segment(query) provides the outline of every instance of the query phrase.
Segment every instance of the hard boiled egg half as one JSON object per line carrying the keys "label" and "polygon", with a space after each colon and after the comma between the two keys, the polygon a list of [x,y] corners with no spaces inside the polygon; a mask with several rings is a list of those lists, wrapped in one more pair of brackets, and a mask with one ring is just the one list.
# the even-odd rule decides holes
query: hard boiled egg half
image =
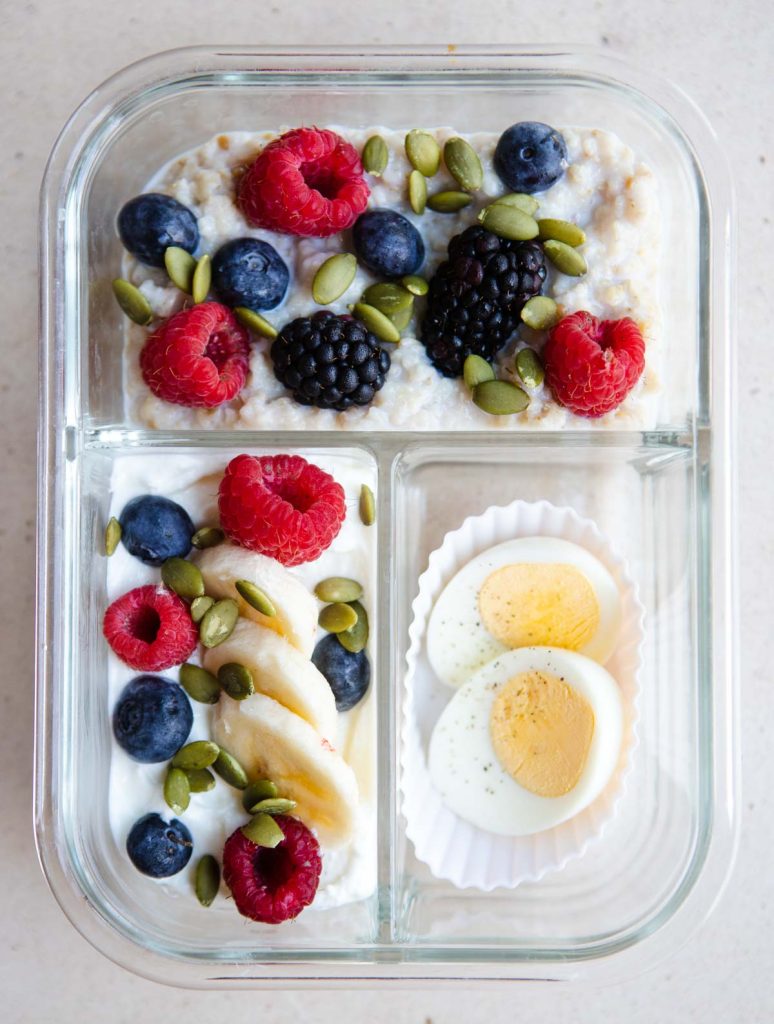
{"label": "hard boiled egg half", "polygon": [[490,548],[470,560],[445,586],[432,611],[427,628],[427,654],[432,667],[439,678],[450,686],[459,687],[480,667],[504,652],[521,647],[550,646],[579,652],[603,664],[615,649],[621,622],[621,599],[615,581],[603,564],[583,547],[556,537],[540,536],[510,540]]}
{"label": "hard boiled egg half", "polygon": [[429,750],[429,775],[447,807],[474,826],[500,835],[524,836],[552,828],[579,813],[600,794],[616,770],[622,745],[624,714],[619,687],[611,675],[598,663],[578,653],[551,647],[526,647],[497,656],[457,691],[442,713],[432,734]]}

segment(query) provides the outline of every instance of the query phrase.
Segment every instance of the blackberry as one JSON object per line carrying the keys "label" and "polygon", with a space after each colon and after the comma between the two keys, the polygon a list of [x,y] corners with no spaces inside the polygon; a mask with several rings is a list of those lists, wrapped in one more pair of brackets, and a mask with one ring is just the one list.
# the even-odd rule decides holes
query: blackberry
{"label": "blackberry", "polygon": [[538,242],[516,242],[503,239],[479,225],[474,225],[450,240],[447,259],[439,267],[430,283],[425,316],[421,328],[421,339],[433,364],[445,377],[461,376],[465,359],[471,352],[491,361],[517,328],[522,307],[533,296],[540,294],[546,275],[545,259],[542,247]]}
{"label": "blackberry", "polygon": [[383,386],[391,361],[388,352],[382,348],[376,336],[368,331],[364,325],[350,317],[338,316],[324,309],[309,317],[297,318],[284,326],[272,345],[270,352],[276,378],[292,391],[294,399],[301,404],[344,411],[354,405],[368,405]]}

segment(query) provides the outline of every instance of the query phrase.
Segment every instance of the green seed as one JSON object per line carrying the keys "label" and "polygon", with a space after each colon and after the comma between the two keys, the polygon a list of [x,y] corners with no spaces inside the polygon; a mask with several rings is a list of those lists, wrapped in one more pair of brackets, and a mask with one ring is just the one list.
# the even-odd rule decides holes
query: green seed
{"label": "green seed", "polygon": [[400,280],[405,288],[415,296],[422,296],[426,295],[429,289],[428,282],[423,278],[417,275],[407,275]]}
{"label": "green seed", "polygon": [[218,670],[217,677],[219,684],[232,699],[240,701],[245,699],[255,692],[253,677],[251,672],[243,665],[233,662],[223,664]]}
{"label": "green seed", "polygon": [[463,375],[464,381],[469,390],[473,390],[478,384],[495,379],[495,372],[489,363],[479,355],[471,354],[466,357],[463,366]]}
{"label": "green seed", "polygon": [[235,307],[233,311],[240,323],[248,329],[261,336],[270,339],[277,338],[278,332],[274,326],[261,315],[257,312],[246,307]]}
{"label": "green seed", "polygon": [[190,607],[191,617],[194,623],[199,623],[209,609],[213,606],[215,602],[213,598],[205,595],[195,598],[192,602]]}
{"label": "green seed", "polygon": [[190,294],[192,289],[193,277],[196,266],[196,260],[187,250],[177,246],[170,246],[165,249],[164,256],[164,262],[167,273],[172,283],[182,291]]}
{"label": "green seed", "polygon": [[480,189],[483,183],[483,169],[480,159],[470,144],[465,140],[459,137],[454,137],[447,140],[445,144],[443,154],[447,169],[462,189],[469,191]]}
{"label": "green seed", "polygon": [[348,604],[338,602],[329,605],[321,610],[318,620],[319,625],[328,632],[337,634],[350,629],[358,622],[357,612]]}
{"label": "green seed", "polygon": [[469,205],[473,201],[471,196],[464,192],[449,190],[436,193],[427,199],[427,206],[435,212],[444,213],[455,213]]}
{"label": "green seed", "polygon": [[362,484],[359,502],[359,512],[362,523],[367,526],[373,525],[376,519],[376,508],[374,495],[372,489],[366,484]]}
{"label": "green seed", "polygon": [[190,804],[190,788],[189,781],[184,771],[177,767],[172,767],[168,772],[165,779],[163,790],[165,801],[175,814],[182,814]]}
{"label": "green seed", "polygon": [[532,349],[527,347],[520,350],[517,354],[515,361],[515,365],[520,378],[527,387],[534,389],[540,386],[544,379],[544,372],[543,367],[537,355]]}
{"label": "green seed", "polygon": [[252,842],[258,846],[272,848],[276,847],[284,838],[283,832],[270,815],[261,813],[252,818],[248,824],[242,827],[243,834]]}
{"label": "green seed", "polygon": [[171,763],[173,768],[187,770],[207,768],[214,763],[219,753],[219,748],[217,744],[211,741],[202,740],[189,743],[182,747],[174,756]]}
{"label": "green seed", "polygon": [[196,868],[194,889],[198,900],[202,906],[207,907],[211,905],[218,893],[220,885],[220,867],[214,856],[205,853],[200,859]]}
{"label": "green seed", "polygon": [[277,786],[269,780],[261,779],[249,783],[244,790],[242,797],[242,803],[245,810],[249,812],[251,807],[264,799],[277,797],[278,793]]}
{"label": "green seed", "polygon": [[415,169],[411,171],[408,177],[408,191],[409,203],[414,213],[422,215],[426,209],[428,191],[427,190],[427,180],[420,171]]}
{"label": "green seed", "polygon": [[238,605],[234,599],[226,598],[218,601],[207,611],[201,621],[199,633],[201,643],[208,648],[216,647],[230,636],[235,626],[239,616]]}
{"label": "green seed", "polygon": [[414,168],[426,177],[432,177],[437,173],[440,164],[441,152],[438,142],[429,132],[413,128],[405,137],[405,149],[408,160]]}
{"label": "green seed", "polygon": [[587,265],[583,256],[575,249],[561,241],[551,239],[544,242],[544,252],[559,271],[569,276],[581,276],[587,272]]}
{"label": "green seed", "polygon": [[105,531],[104,543],[106,556],[109,557],[113,555],[121,539],[122,531],[119,521],[115,517],[111,517],[108,522]]}
{"label": "green seed", "polygon": [[216,782],[215,777],[211,771],[206,769],[190,769],[185,772],[188,780],[191,793],[207,792],[212,790],[215,786]]}
{"label": "green seed", "polygon": [[558,308],[556,302],[548,296],[533,296],[524,306],[521,311],[521,319],[528,326],[537,330],[546,330],[553,326],[558,320]]}
{"label": "green seed", "polygon": [[413,316],[414,312],[413,306],[412,306],[405,309],[389,315],[388,317],[399,332],[404,331],[408,326]]}
{"label": "green seed", "polygon": [[166,560],[161,567],[161,576],[163,583],[181,597],[188,600],[204,596],[204,580],[199,568],[192,563],[180,557],[171,557]]}
{"label": "green seed", "polygon": [[192,287],[191,292],[194,303],[197,304],[204,302],[209,294],[212,278],[211,257],[207,254],[203,254],[197,262],[192,279]]}
{"label": "green seed", "polygon": [[484,226],[488,230],[503,238],[520,241],[528,240],[538,236],[538,224],[532,217],[516,207],[500,204],[494,204],[484,208],[479,214],[478,219]]}
{"label": "green seed", "polygon": [[362,596],[363,588],[357,581],[342,577],[329,577],[318,583],[314,590],[316,596],[325,603],[350,602],[358,599]]}
{"label": "green seed", "polygon": [[248,810],[252,814],[264,813],[273,815],[289,813],[296,808],[296,801],[282,798],[267,798],[260,801]]}
{"label": "green seed", "polygon": [[214,771],[228,784],[234,788],[241,790],[246,790],[248,783],[247,775],[244,769],[238,760],[232,755],[223,749],[220,749],[218,756],[213,764]]}
{"label": "green seed", "polygon": [[523,389],[507,381],[498,380],[484,381],[474,388],[472,397],[475,404],[484,411],[492,415],[509,415],[523,411],[529,404],[529,397]]}
{"label": "green seed", "polygon": [[380,135],[374,135],[369,138],[365,144],[362,153],[362,160],[363,166],[366,172],[376,176],[380,176],[386,168],[389,157],[389,151],[385,141]]}
{"label": "green seed", "polygon": [[576,247],[585,243],[586,239],[584,231],[576,225],[567,221],[549,218],[538,219],[539,235],[540,239],[545,240],[551,239],[560,241],[572,247]]}
{"label": "green seed", "polygon": [[400,340],[400,333],[387,316],[372,306],[363,302],[358,302],[352,307],[352,311],[357,318],[362,321],[369,330],[383,341],[397,344]]}
{"label": "green seed", "polygon": [[134,322],[142,326],[148,325],[153,316],[152,309],[148,301],[139,289],[126,280],[116,278],[112,283],[113,292],[118,303],[124,313]]}
{"label": "green seed", "polygon": [[491,205],[503,205],[516,208],[531,216],[537,211],[539,204],[537,200],[532,195],[521,193],[510,193],[496,199]]}
{"label": "green seed", "polygon": [[190,698],[200,703],[213,704],[218,703],[221,693],[220,685],[214,675],[200,666],[189,663],[184,663],[179,670],[179,682]]}
{"label": "green seed", "polygon": [[347,253],[340,253],[330,257],[322,263],[315,274],[312,284],[312,295],[315,302],[321,305],[327,305],[341,297],[351,285],[356,275],[357,269],[357,261],[354,255]]}
{"label": "green seed", "polygon": [[390,282],[384,282],[370,285],[363,294],[363,301],[377,309],[388,316],[412,307],[413,303],[413,295],[401,285]]}
{"label": "green seed", "polygon": [[276,608],[266,594],[256,585],[250,581],[246,580],[237,580],[235,583],[236,590],[245,601],[252,607],[267,617],[274,617],[276,614]]}
{"label": "green seed", "polygon": [[223,542],[225,538],[224,530],[214,527],[203,527],[196,531],[191,539],[192,545],[198,549],[204,549],[216,546]]}
{"label": "green seed", "polygon": [[349,630],[337,634],[337,638],[343,647],[352,653],[357,653],[364,649],[368,640],[369,630],[368,617],[365,608],[357,601],[353,601],[351,606],[358,616],[356,624]]}

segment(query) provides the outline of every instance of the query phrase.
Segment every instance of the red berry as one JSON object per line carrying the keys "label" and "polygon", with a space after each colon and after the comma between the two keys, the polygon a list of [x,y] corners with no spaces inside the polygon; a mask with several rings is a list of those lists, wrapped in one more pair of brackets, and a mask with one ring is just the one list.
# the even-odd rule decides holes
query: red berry
{"label": "red berry", "polygon": [[144,380],[154,395],[169,402],[190,407],[216,407],[234,398],[244,386],[249,367],[249,335],[228,308],[216,302],[207,302],[180,311],[159,325],[148,338],[140,355],[140,366]]}
{"label": "red berry", "polygon": [[242,177],[238,190],[238,203],[247,220],[255,226],[302,236],[328,236],[351,227],[367,206],[370,190],[363,177],[363,169],[357,150],[334,132],[312,128],[299,128],[288,132],[268,144]]}
{"label": "red berry", "polygon": [[557,401],[578,415],[591,418],[602,416],[619,406],[632,389],[643,372],[645,347],[641,332],[629,317],[613,321],[601,321],[585,311],[579,311],[563,318],[550,332],[542,354],[545,367],[546,381]]}
{"label": "red berry", "polygon": [[173,592],[162,586],[148,585],[133,589],[112,603],[104,615],[103,632],[114,653],[132,668],[143,671],[156,672],[185,662],[195,650],[198,642],[198,632],[191,618],[187,605]]}
{"label": "red berry", "polygon": [[228,465],[219,488],[219,509],[222,528],[235,543],[273,558],[288,566],[314,560],[330,546],[340,529],[346,513],[344,490],[329,474],[297,455],[256,456],[238,455]]}
{"label": "red berry", "polygon": [[274,848],[259,847],[247,838],[239,827],[226,841],[223,853],[223,877],[231,891],[238,909],[242,915],[263,923],[276,924],[296,917],[314,898],[318,887],[322,864],[317,839],[300,820],[284,815],[278,815],[274,818],[284,834],[284,839]]}

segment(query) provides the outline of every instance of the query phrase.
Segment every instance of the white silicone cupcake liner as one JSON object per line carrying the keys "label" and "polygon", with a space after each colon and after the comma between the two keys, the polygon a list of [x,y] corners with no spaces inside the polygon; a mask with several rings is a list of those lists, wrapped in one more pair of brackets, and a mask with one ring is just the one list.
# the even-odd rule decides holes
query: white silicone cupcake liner
{"label": "white silicone cupcake liner", "polygon": [[[637,743],[636,730],[644,610],[622,559],[614,553],[596,525],[568,508],[558,508],[545,501],[534,503],[516,501],[506,507],[492,506],[480,516],[467,518],[460,528],[447,534],[440,547],[431,554],[428,567],[419,580],[419,592],[412,606],[403,721],[400,789],[407,833],[419,860],[425,863],[434,875],[461,888],[474,887],[485,891],[537,880],[583,854],[599,838],[616,813]],[[506,540],[529,536],[553,536],[572,541],[594,554],[611,571],[622,596],[622,622],[619,642],[606,667],[620,685],[625,707],[624,735],[617,769],[606,788],[584,811],[556,827],[527,837],[496,836],[461,819],[443,804],[430,778],[425,755],[435,721],[455,691],[437,680],[426,658],[424,638],[430,612],[443,588],[459,569],[480,552]]]}

